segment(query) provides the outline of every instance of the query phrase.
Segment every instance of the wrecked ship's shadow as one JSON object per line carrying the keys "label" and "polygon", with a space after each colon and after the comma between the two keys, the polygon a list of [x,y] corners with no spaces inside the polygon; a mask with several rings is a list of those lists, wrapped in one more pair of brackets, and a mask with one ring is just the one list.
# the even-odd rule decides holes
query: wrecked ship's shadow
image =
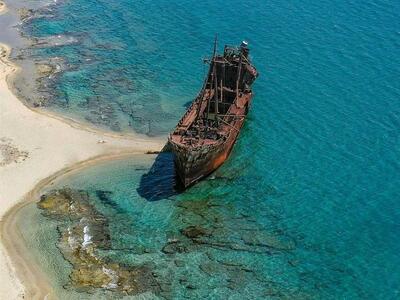
{"label": "wrecked ship's shadow", "polygon": [[164,199],[183,192],[183,188],[177,176],[173,159],[173,153],[169,152],[162,152],[157,155],[155,160],[148,173],[142,175],[141,177],[139,186],[137,190],[138,194],[149,201],[156,201]]}

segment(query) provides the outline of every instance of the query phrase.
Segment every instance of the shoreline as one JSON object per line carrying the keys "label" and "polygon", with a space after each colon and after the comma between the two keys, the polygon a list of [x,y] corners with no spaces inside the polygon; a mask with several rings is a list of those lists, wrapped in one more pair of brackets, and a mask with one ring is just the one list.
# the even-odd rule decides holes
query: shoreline
{"label": "shoreline", "polygon": [[[9,89],[26,108],[38,114],[54,119],[58,120],[67,124],[74,128],[99,134],[109,137],[127,139],[131,138],[136,139],[142,137],[146,140],[150,139],[154,140],[159,139],[163,135],[151,136],[137,132],[133,129],[130,131],[122,131],[120,132],[105,128],[99,127],[91,123],[84,120],[74,118],[43,107],[35,107],[24,99],[24,95],[18,96],[18,90],[16,84],[18,81],[18,75],[25,71],[24,67],[20,63],[9,60],[9,62],[16,70],[7,76],[6,81]],[[25,6],[20,4],[16,6],[11,5],[7,6],[4,0],[0,0],[0,12],[0,16],[9,12],[9,14],[16,14],[17,19],[22,23],[25,21],[21,16],[20,9],[36,10],[42,7],[57,5],[57,2],[47,2],[40,4],[37,6]],[[16,44],[22,43],[26,47],[35,43],[32,38],[23,34],[18,30],[8,28],[8,31],[12,32],[11,36],[15,36],[18,41]],[[11,56],[11,51],[14,47],[19,48],[14,43],[10,44],[9,43],[0,41],[0,46],[10,48],[9,56]],[[20,0],[23,4],[24,0]],[[18,24],[14,24],[11,26],[15,26]]]}
{"label": "shoreline", "polygon": [[[1,246],[0,251],[0,279],[2,283],[0,290],[0,299],[21,299],[25,298],[34,299],[42,299],[51,293],[51,289],[40,269],[31,258],[22,240],[14,237],[19,236],[13,218],[18,210],[35,198],[32,198],[49,180],[96,162],[137,154],[143,154],[149,151],[160,151],[166,142],[161,138],[152,138],[138,134],[122,135],[103,132],[46,112],[39,111],[30,108],[17,98],[10,88],[8,82],[9,78],[21,70],[8,59],[11,48],[4,44],[0,44],[0,147],[0,162],[6,162],[0,165],[0,200],[2,205],[0,209]],[[6,155],[11,155],[10,160]]]}
{"label": "shoreline", "polygon": [[[101,135],[107,137],[125,139],[136,139],[141,138],[144,140],[157,140],[162,139],[159,137],[150,137],[144,134],[133,132],[132,133],[122,132],[120,133],[109,130],[97,128],[89,123],[85,123],[50,111],[45,109],[37,108],[30,106],[29,104],[15,96],[21,104],[34,113],[42,115],[48,118],[54,119],[62,122],[67,124],[73,128]],[[9,60],[4,61],[0,58],[0,63],[8,64],[11,67],[15,69],[7,75],[5,79],[9,90],[15,95],[17,94],[14,87],[13,82],[18,74],[19,73],[24,71],[20,66],[16,65]],[[2,49],[6,48],[7,56],[10,56],[11,47],[5,44],[0,42],[0,56],[1,56]]]}
{"label": "shoreline", "polygon": [[41,270],[34,257],[30,255],[22,236],[16,224],[18,220],[17,215],[20,209],[38,200],[42,190],[53,182],[72,175],[78,171],[105,161],[122,159],[147,154],[127,152],[126,153],[103,155],[79,162],[73,165],[60,170],[48,177],[43,179],[15,205],[2,216],[2,221],[0,224],[0,231],[1,241],[7,250],[13,249],[13,254],[9,255],[15,268],[15,273],[22,282],[25,288],[24,295],[25,299],[57,299],[53,293],[49,278]]}

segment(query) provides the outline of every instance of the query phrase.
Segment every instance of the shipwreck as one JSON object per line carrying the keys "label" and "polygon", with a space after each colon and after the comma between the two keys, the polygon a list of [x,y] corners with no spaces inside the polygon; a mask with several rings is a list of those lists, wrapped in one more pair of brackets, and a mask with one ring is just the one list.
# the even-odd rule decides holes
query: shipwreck
{"label": "shipwreck", "polygon": [[258,74],[257,70],[250,61],[248,43],[243,41],[240,46],[225,46],[222,54],[217,54],[217,40],[215,40],[212,57],[208,61],[209,69],[201,90],[175,128],[169,136],[169,144],[174,156],[177,174],[185,188],[195,183],[208,175],[218,168],[228,157],[233,147],[248,113],[253,95],[251,87]]}

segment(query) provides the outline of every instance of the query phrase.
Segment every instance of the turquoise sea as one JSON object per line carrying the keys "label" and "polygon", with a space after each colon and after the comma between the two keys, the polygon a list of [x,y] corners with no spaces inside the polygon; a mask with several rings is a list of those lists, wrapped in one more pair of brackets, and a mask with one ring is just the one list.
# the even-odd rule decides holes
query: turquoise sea
{"label": "turquoise sea", "polygon": [[[143,298],[198,299],[400,299],[400,111],[400,1],[354,1],[259,1],[223,1],[163,0],[149,1],[63,0],[41,8],[20,27],[23,35],[36,38],[36,45],[14,50],[15,61],[30,60],[58,65],[62,71],[53,76],[39,80],[39,91],[47,101],[45,108],[108,130],[127,132],[135,131],[151,135],[166,135],[176,123],[200,88],[204,73],[203,58],[210,54],[214,34],[218,33],[220,45],[240,43],[242,39],[248,39],[254,63],[261,74],[254,85],[255,97],[250,115],[230,158],[215,174],[180,195],[174,189],[173,168],[168,154],[127,159],[104,163],[82,170],[64,179],[47,190],[65,187],[89,199],[90,211],[103,221],[95,226],[107,229],[108,236],[101,239],[102,246],[95,253],[105,262],[133,268],[140,268],[145,288],[140,292]],[[72,265],[68,263],[60,238],[78,217],[54,218],[33,204],[26,208],[20,222],[27,240],[46,272],[50,274],[61,298],[118,298],[122,296],[112,286],[90,289],[77,288],[71,281]]]}

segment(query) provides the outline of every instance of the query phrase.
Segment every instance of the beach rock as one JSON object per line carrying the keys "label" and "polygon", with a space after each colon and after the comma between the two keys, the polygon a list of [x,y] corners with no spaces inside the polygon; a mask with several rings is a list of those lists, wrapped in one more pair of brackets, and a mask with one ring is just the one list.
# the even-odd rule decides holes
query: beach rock
{"label": "beach rock", "polygon": [[70,276],[71,280],[76,284],[83,287],[101,287],[106,286],[110,284],[113,279],[101,270],[103,269],[93,266],[95,267],[85,266],[73,270]]}
{"label": "beach rock", "polygon": [[56,218],[60,217],[66,217],[74,219],[78,219],[82,217],[83,214],[90,215],[95,215],[94,209],[89,205],[88,198],[89,197],[87,193],[83,191],[71,190],[73,189],[65,188],[64,189],[54,190],[44,195],[42,195],[40,200],[37,205],[41,209],[42,209],[47,216]]}
{"label": "beach rock", "polygon": [[19,9],[18,10],[18,11],[21,21],[24,21],[28,19],[29,18],[34,15],[34,11],[33,9],[21,8]]}
{"label": "beach rock", "polygon": [[69,200],[65,194],[63,193],[58,193],[54,192],[46,195],[42,195],[40,200],[37,205],[41,209],[46,210],[46,212],[50,212],[52,214],[64,214],[64,215],[68,213],[70,207]]}
{"label": "beach rock", "polygon": [[[65,188],[59,190],[55,190],[41,196],[38,206],[46,216],[59,220],[66,218],[70,221],[67,226],[57,226],[60,236],[58,246],[64,258],[70,262],[73,268],[70,274],[71,284],[75,289],[82,291],[90,292],[98,288],[111,290],[123,294],[133,295],[149,291],[156,293],[160,291],[158,284],[150,269],[145,266],[127,266],[123,265],[103,259],[98,253],[100,249],[110,249],[112,245],[108,225],[107,219],[90,204],[90,198],[87,192]],[[99,193],[103,196],[110,196],[110,193]]]}
{"label": "beach rock", "polygon": [[56,68],[54,66],[47,64],[37,64],[36,66],[37,72],[40,77],[48,77],[54,73]]}
{"label": "beach rock", "polygon": [[8,54],[7,55],[7,50],[4,48],[0,48],[0,58],[6,58]]}
{"label": "beach rock", "polygon": [[143,267],[133,268],[122,267],[117,264],[109,264],[103,262],[96,264],[83,264],[78,268],[74,268],[70,276],[72,282],[75,288],[83,289],[84,288],[88,289],[93,288],[102,288],[132,295],[148,291],[159,292],[159,288],[157,284],[154,283],[154,279],[149,276],[149,271]]}

